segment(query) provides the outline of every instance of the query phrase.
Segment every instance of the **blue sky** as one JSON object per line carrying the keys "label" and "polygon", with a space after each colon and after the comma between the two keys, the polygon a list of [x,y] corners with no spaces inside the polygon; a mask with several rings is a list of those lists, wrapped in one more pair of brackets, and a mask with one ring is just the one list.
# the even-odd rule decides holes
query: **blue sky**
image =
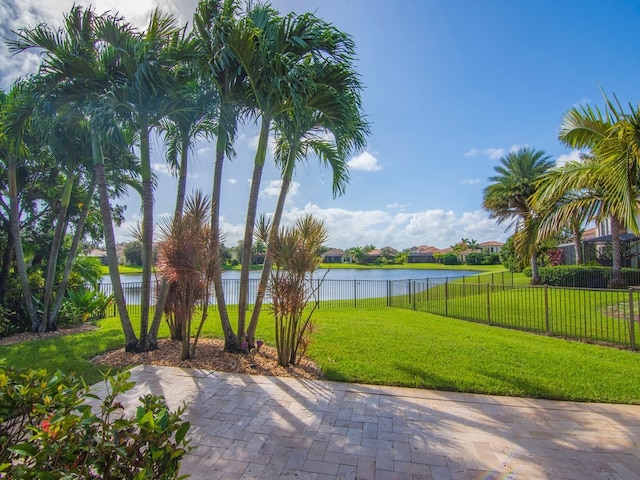
{"label": "blue sky", "polygon": [[[481,208],[482,192],[501,156],[522,145],[544,150],[559,162],[577,155],[557,142],[557,133],[563,113],[575,104],[603,105],[598,85],[624,103],[640,101],[640,57],[637,52],[640,1],[532,1],[462,0],[456,1],[274,0],[272,4],[283,13],[312,11],[354,37],[358,53],[358,68],[364,85],[363,106],[372,128],[366,151],[350,161],[351,181],[343,197],[332,199],[330,176],[312,159],[298,170],[286,205],[285,220],[290,222],[302,213],[312,212],[328,224],[331,247],[345,248],[370,244],[401,249],[423,244],[444,248],[464,237],[483,241],[507,239],[506,225],[496,225]],[[222,208],[227,246],[241,239],[258,128],[249,123],[244,128],[236,146],[237,158],[225,166]],[[69,10],[74,0],[5,0],[0,7],[0,32],[43,21],[53,25]],[[175,13],[186,23],[190,20],[197,0],[82,1],[78,4],[93,4],[98,11],[117,10],[132,22],[144,27],[148,11],[156,6]],[[154,144],[154,157],[159,183],[155,209],[158,220],[173,210],[175,183],[164,170],[162,144]],[[199,188],[210,194],[214,146],[203,143],[196,148],[188,189]],[[18,75],[34,70],[38,59],[32,56],[10,57],[3,46],[0,50],[0,87],[6,89]],[[263,175],[259,212],[270,213],[274,208],[279,184],[277,171],[269,165]],[[140,203],[133,192],[127,202],[127,223],[118,230],[119,239],[126,240],[128,228],[140,216]]]}

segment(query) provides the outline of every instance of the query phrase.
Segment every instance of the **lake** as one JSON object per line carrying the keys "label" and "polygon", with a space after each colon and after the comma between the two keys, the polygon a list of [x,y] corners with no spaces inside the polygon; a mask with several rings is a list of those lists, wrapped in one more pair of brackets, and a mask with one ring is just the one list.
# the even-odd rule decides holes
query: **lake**
{"label": "lake", "polygon": [[[381,299],[413,292],[421,291],[442,283],[447,279],[459,278],[477,274],[477,271],[461,270],[444,270],[390,269],[372,268],[374,269],[324,269],[316,271],[313,277],[313,286],[317,288],[315,296],[320,301],[353,300],[355,305],[356,301],[364,299]],[[223,284],[226,302],[230,304],[238,304],[240,270],[232,270],[223,272]],[[129,304],[140,304],[141,274],[121,275],[126,299]],[[255,299],[261,271],[251,271],[248,289],[248,297],[250,302]],[[108,294],[112,293],[111,284],[109,276],[104,276],[102,284],[102,291]],[[210,301],[216,303],[213,294]],[[428,280],[426,283],[419,280]]]}
{"label": "lake", "polygon": [[[326,272],[325,280],[405,280],[430,279],[459,278],[477,274],[480,272],[465,270],[440,270],[418,269],[391,269],[374,268],[370,269],[323,269],[316,271],[313,277],[315,279],[321,279]],[[123,283],[138,283],[142,281],[142,274],[129,274],[120,276]],[[231,280],[240,278],[240,270],[223,271],[223,279],[227,279]],[[261,271],[250,271],[250,278],[256,279],[260,277]],[[102,284],[112,284],[109,275],[105,275],[102,280]]]}

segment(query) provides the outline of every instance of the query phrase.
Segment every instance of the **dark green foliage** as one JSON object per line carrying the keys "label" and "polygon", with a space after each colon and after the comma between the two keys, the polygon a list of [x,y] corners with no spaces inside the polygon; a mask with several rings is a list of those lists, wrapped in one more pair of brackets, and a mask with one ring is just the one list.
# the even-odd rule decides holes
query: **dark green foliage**
{"label": "dark green foliage", "polygon": [[450,252],[445,254],[441,257],[442,261],[443,264],[448,265],[455,265],[459,264],[457,256],[455,253]]}
{"label": "dark green foliage", "polygon": [[466,255],[466,265],[492,265],[500,263],[500,259],[499,254],[495,253],[490,254],[479,252],[474,252]]}
{"label": "dark green foliage", "polygon": [[[540,274],[542,284],[553,286],[558,286],[588,288],[607,288],[612,272],[611,267],[569,265],[561,265],[552,267],[541,267]],[[622,269],[622,279],[626,285],[640,285],[640,270],[636,269]]]}
{"label": "dark green foliage", "polygon": [[127,264],[137,266],[142,266],[142,243],[137,241],[131,242],[126,245],[124,250],[124,254],[126,258]]}
{"label": "dark green foliage", "polygon": [[524,266],[522,260],[517,256],[514,244],[513,236],[508,238],[508,239],[502,248],[499,255],[500,261],[509,271],[513,273],[522,272]]}
{"label": "dark green foliage", "polygon": [[52,377],[44,370],[18,370],[2,366],[0,372],[0,476],[10,478],[47,478],[120,479],[124,478],[177,479],[181,460],[187,452],[189,442],[185,437],[190,424],[179,419],[185,408],[170,412],[162,398],[154,395],[142,396],[134,417],[122,417],[123,407],[116,399],[118,395],[131,389],[134,384],[128,381],[130,374],[126,372],[113,377],[105,376],[106,394],[99,407],[92,409],[86,402],[91,400],[95,403],[99,399],[88,391],[87,385],[75,376],[56,372]]}

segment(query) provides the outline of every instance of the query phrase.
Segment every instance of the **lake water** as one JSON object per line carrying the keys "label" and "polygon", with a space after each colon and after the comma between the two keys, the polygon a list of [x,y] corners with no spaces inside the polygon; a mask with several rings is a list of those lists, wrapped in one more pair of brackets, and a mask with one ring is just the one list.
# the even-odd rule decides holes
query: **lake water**
{"label": "lake water", "polygon": [[[463,277],[476,274],[477,272],[466,270],[443,270],[389,269],[374,268],[372,269],[325,269],[319,270],[314,274],[312,286],[316,289],[315,298],[322,301],[349,300],[357,301],[363,299],[380,299],[412,292],[422,291],[450,279]],[[223,285],[227,304],[237,304],[239,296],[239,286],[240,270],[232,270],[223,272]],[[122,275],[122,280],[125,296],[129,304],[138,304],[140,299],[141,275]],[[251,271],[248,289],[248,299],[255,299],[261,271]],[[111,284],[109,276],[104,276],[102,290],[107,294],[111,293]],[[213,294],[210,301],[216,303]],[[426,283],[419,280],[428,280]],[[269,302],[268,295],[265,301]]]}
{"label": "lake water", "polygon": [[[315,279],[320,279],[326,274],[325,280],[406,280],[431,279],[458,278],[478,274],[478,271],[460,270],[440,270],[418,269],[390,269],[374,268],[372,269],[323,269],[316,271],[313,277]],[[123,283],[138,283],[142,281],[142,276],[139,274],[131,274],[127,275],[122,275],[121,279]],[[223,279],[227,279],[231,280],[240,278],[240,270],[231,270],[223,272]],[[250,278],[256,279],[260,277],[261,271],[250,271]],[[111,282],[109,275],[105,275],[102,280],[102,284],[110,284]]]}

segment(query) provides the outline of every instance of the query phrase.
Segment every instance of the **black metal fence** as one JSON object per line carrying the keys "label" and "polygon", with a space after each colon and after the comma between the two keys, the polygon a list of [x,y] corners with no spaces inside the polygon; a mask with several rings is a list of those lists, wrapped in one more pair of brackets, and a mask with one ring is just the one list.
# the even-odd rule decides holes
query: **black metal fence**
{"label": "black metal fence", "polygon": [[[311,280],[315,295],[314,301],[319,309],[364,308],[392,307],[416,310],[481,323],[585,341],[619,346],[636,350],[639,340],[638,335],[640,316],[640,288],[620,290],[518,285],[513,276],[506,272],[450,280],[446,278],[415,280]],[[141,282],[123,284],[129,313],[140,313]],[[232,310],[238,307],[239,279],[225,279],[223,283],[227,307]],[[251,279],[249,285],[249,298],[255,298],[259,280]],[[157,297],[158,283],[153,283],[151,304],[154,305]],[[100,289],[107,295],[112,294],[112,285],[104,284]],[[215,306],[215,297],[211,294],[210,305]],[[491,279],[496,283],[482,282]],[[270,301],[268,297],[264,301],[268,305]],[[116,315],[115,304],[112,313]]]}
{"label": "black metal fence", "polygon": [[638,335],[640,316],[640,289],[618,290],[496,284],[478,284],[414,280],[409,282],[396,282],[389,306],[417,310],[440,315],[498,326],[535,332],[548,335],[619,346],[636,350],[639,340]]}

